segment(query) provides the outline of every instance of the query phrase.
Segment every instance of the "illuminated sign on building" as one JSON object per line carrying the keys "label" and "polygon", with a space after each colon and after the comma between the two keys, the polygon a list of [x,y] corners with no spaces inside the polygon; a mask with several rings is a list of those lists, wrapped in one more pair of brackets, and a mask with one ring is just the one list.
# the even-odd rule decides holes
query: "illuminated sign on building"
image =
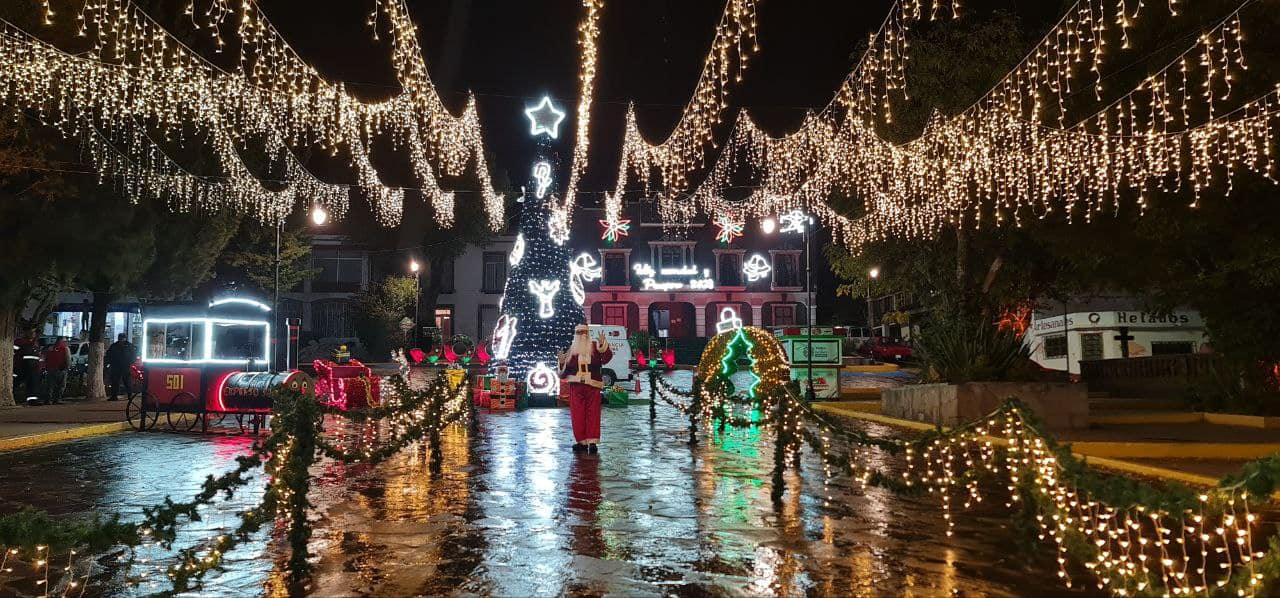
{"label": "illuminated sign on building", "polygon": [[651,264],[635,264],[632,269],[641,279],[642,291],[669,291],[686,289],[691,290],[714,290],[715,283],[711,276],[709,268],[700,269],[695,266],[690,266],[678,268],[662,268],[656,271]]}

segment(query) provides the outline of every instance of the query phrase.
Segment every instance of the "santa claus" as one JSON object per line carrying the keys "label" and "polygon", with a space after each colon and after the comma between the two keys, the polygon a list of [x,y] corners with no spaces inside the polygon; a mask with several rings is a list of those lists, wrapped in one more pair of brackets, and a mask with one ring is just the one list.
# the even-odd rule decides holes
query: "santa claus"
{"label": "santa claus", "polygon": [[563,383],[567,385],[573,431],[575,437],[574,452],[596,453],[600,436],[603,380],[601,373],[601,366],[612,359],[612,352],[603,332],[593,344],[587,325],[579,325],[575,328],[573,341],[568,351],[558,356]]}

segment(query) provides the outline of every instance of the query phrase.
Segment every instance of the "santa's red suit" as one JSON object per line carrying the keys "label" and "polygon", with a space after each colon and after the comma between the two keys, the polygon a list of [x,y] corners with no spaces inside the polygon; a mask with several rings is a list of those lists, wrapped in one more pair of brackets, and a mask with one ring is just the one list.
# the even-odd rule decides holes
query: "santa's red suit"
{"label": "santa's red suit", "polygon": [[573,431],[577,444],[596,444],[600,439],[603,382],[601,371],[602,364],[608,363],[612,358],[612,352],[607,343],[602,349],[597,342],[592,344],[591,356],[588,364],[580,364],[578,354],[569,354],[563,366],[561,372],[563,383],[567,385]]}

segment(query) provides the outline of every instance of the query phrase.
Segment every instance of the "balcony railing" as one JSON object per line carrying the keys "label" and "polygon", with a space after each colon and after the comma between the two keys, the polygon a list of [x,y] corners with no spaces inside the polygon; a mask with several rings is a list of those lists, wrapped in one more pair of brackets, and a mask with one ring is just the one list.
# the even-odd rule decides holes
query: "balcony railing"
{"label": "balcony railing", "polygon": [[1080,361],[1081,376],[1091,390],[1136,396],[1177,396],[1199,381],[1207,380],[1222,367],[1221,357],[1214,354],[1186,354],[1174,355]]}

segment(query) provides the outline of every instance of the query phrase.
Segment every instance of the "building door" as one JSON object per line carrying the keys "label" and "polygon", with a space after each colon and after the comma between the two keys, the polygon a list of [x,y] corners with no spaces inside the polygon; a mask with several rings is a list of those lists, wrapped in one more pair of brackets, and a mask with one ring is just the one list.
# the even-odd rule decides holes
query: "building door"
{"label": "building door", "polygon": [[659,308],[650,308],[650,330],[656,338],[668,338],[670,335],[671,309]]}
{"label": "building door", "polygon": [[1102,336],[1100,333],[1080,333],[1081,349],[1081,361],[1100,360],[1104,358]]}
{"label": "building door", "polygon": [[[439,329],[442,337],[446,339],[454,335],[453,328],[454,311],[452,306],[442,306],[435,309],[435,327]],[[479,334],[483,337],[485,331],[481,330]]]}
{"label": "building door", "polygon": [[603,319],[602,323],[606,325],[627,326],[627,305],[623,304],[607,304],[603,306]]}

